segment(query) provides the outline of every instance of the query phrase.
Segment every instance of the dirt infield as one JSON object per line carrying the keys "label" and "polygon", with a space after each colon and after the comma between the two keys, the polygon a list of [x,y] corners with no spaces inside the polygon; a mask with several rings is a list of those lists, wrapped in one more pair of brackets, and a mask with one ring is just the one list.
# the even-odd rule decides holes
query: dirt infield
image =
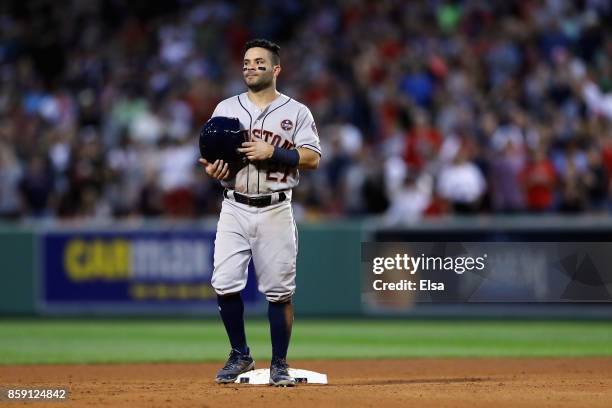
{"label": "dirt infield", "polygon": [[[443,406],[464,407],[515,407],[519,406],[558,407],[573,406],[612,407],[612,358],[530,359],[483,359],[426,359],[293,362],[292,366],[328,373],[330,382],[327,386],[303,385],[293,388],[274,388],[267,386],[241,385],[215,385],[212,379],[219,364],[131,364],[39,366],[0,366],[0,387],[16,386],[33,388],[50,387],[68,387],[71,391],[66,404],[36,402],[27,406],[42,406],[183,407],[227,407],[234,406],[257,407],[285,406],[298,407],[327,406],[399,406],[438,407]],[[265,364],[259,364],[259,368],[265,368]]]}

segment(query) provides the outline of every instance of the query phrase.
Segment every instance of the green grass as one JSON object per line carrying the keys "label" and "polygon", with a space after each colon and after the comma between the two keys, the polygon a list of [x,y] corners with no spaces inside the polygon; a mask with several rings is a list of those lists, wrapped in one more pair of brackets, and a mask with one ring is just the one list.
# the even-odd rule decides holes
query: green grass
{"label": "green grass", "polygon": [[[416,357],[477,357],[612,356],[612,322],[474,321],[355,320],[298,320],[295,325],[290,352],[291,359],[338,359]],[[8,320],[0,320],[0,364],[69,363],[134,362],[191,362],[224,360],[229,350],[222,324],[217,320],[39,320]],[[264,360],[270,358],[270,346],[267,320],[251,320],[247,325],[247,336],[255,359]]]}

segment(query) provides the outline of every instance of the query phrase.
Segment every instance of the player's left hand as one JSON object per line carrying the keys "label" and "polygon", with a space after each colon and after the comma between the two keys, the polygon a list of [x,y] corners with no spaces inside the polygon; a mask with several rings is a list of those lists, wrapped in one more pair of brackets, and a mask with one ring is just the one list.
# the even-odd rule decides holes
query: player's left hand
{"label": "player's left hand", "polygon": [[249,161],[257,161],[266,160],[272,157],[274,150],[273,146],[261,140],[255,141],[242,143],[241,148],[238,148],[238,151],[245,154],[245,155]]}

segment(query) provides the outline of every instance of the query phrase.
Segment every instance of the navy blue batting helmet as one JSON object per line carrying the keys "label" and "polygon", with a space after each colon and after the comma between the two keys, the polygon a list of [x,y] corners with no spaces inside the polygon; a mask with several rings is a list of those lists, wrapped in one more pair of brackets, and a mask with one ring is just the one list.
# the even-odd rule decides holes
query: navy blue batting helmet
{"label": "navy blue batting helmet", "polygon": [[199,148],[202,157],[211,163],[219,159],[223,160],[228,163],[231,169],[237,170],[246,164],[246,159],[243,154],[238,152],[237,149],[245,140],[245,134],[240,128],[240,121],[236,118],[222,117],[218,116],[210,119],[205,123],[201,129],[199,139]]}

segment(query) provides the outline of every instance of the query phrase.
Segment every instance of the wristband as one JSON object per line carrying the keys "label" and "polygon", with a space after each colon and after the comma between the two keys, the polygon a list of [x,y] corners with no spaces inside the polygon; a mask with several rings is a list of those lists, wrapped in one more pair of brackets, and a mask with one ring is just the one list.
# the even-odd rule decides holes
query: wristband
{"label": "wristband", "polygon": [[298,167],[300,157],[297,149],[285,149],[278,147],[274,147],[273,155],[271,156],[271,160],[277,163],[289,166],[290,167]]}

